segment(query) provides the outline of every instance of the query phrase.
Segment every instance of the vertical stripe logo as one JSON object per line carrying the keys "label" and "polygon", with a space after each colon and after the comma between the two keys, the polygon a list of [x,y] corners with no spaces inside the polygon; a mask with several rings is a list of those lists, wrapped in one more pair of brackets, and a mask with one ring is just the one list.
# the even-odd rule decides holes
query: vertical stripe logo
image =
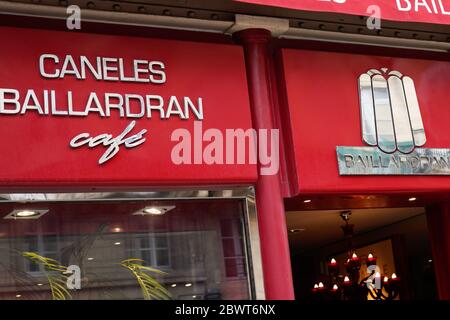
{"label": "vertical stripe logo", "polygon": [[426,142],[426,138],[415,88],[413,80],[397,71],[391,71],[386,68],[380,70],[372,69],[365,73],[360,75],[358,82],[361,113],[361,121],[363,141],[371,146],[376,146],[382,151],[386,153],[393,153],[398,151],[404,154],[409,154],[417,147],[423,146]]}

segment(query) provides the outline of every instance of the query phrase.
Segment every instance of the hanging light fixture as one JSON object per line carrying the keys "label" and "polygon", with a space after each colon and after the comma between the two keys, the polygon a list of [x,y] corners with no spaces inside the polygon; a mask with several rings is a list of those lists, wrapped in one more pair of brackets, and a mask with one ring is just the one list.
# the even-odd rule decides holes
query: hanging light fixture
{"label": "hanging light fixture", "polygon": [[[371,266],[376,266],[377,258],[370,251],[365,259],[360,258],[356,253],[353,245],[354,225],[349,223],[351,211],[344,211],[339,214],[345,223],[341,228],[347,241],[347,258],[343,264],[345,268],[346,274],[344,275],[340,274],[339,262],[333,257],[327,262],[328,270],[327,279],[315,284],[312,290],[314,297],[321,300],[368,300],[369,295],[373,300],[393,300],[398,296],[400,287],[400,280],[394,272],[390,278],[386,275],[382,277],[377,268],[371,268]],[[360,280],[360,270],[362,265],[366,266],[370,272],[368,276]]]}

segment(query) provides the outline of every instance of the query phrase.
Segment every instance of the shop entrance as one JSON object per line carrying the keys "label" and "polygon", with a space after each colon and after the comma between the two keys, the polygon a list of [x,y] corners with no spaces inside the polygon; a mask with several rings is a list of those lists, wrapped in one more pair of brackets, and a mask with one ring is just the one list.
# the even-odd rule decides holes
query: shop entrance
{"label": "shop entrance", "polygon": [[201,191],[55,194],[2,194],[0,200],[0,299],[185,299],[192,300],[215,299],[242,299],[263,298],[260,255],[254,253],[259,251],[259,245],[252,189],[243,188],[231,190]]}
{"label": "shop entrance", "polygon": [[[402,300],[415,299],[437,299],[437,294],[432,255],[428,236],[426,211],[425,207],[415,203],[417,199],[411,197],[406,200],[407,206],[368,208],[364,208],[364,195],[358,200],[354,197],[348,197],[347,204],[359,203],[358,207],[344,207],[344,203],[338,201],[335,209],[322,205],[313,204],[314,200],[305,198],[301,201],[287,203],[286,216],[290,242],[292,266],[296,299],[305,300],[349,300],[398,299]],[[370,198],[365,204],[370,205]],[[293,210],[296,206],[301,210]]]}

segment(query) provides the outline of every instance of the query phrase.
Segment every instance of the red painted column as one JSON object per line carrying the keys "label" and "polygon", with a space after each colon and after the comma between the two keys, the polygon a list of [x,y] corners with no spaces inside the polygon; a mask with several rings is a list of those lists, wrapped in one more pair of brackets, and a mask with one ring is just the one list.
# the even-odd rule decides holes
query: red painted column
{"label": "red painted column", "polygon": [[435,270],[436,280],[439,297],[442,300],[450,300],[450,204],[449,202],[429,207],[426,210],[428,226],[428,230],[433,257],[433,265]]}
{"label": "red painted column", "polygon": [[[294,295],[288,238],[287,232],[283,199],[278,175],[260,175],[256,187],[256,203],[260,236],[265,290],[267,299],[271,300],[294,299]],[[273,108],[273,101],[271,95],[268,62],[269,57],[268,46],[271,36],[269,31],[262,29],[247,29],[236,33],[233,35],[244,48],[253,123],[254,129],[273,129],[275,122],[272,112]]]}

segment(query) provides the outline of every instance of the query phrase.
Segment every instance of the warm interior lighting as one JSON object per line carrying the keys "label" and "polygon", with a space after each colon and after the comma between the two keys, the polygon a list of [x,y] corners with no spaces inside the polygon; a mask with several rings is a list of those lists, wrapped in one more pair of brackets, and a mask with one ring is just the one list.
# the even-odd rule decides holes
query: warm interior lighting
{"label": "warm interior lighting", "polygon": [[336,264],[337,262],[333,257],[330,262],[332,264]]}
{"label": "warm interior lighting", "polygon": [[122,230],[122,228],[118,227],[116,227],[111,230],[114,232],[121,232]]}
{"label": "warm interior lighting", "polygon": [[115,242],[114,245],[116,245],[116,246],[121,244],[121,242]]}
{"label": "warm interior lighting", "polygon": [[418,199],[416,197],[412,197],[407,200],[409,201],[414,201]]}
{"label": "warm interior lighting", "polygon": [[319,287],[318,284],[315,284],[314,287],[314,289],[317,289]]}
{"label": "warm interior lighting", "polygon": [[338,290],[338,287],[335,283],[333,286],[333,290],[335,291]]}
{"label": "warm interior lighting", "polygon": [[396,279],[397,277],[395,273],[393,273],[391,277],[392,279]]}
{"label": "warm interior lighting", "polygon": [[379,272],[376,272],[375,275],[376,278],[380,278],[381,276]]}
{"label": "warm interior lighting", "polygon": [[388,282],[389,280],[389,279],[386,275],[383,280],[384,282]]}
{"label": "warm interior lighting", "polygon": [[43,286],[43,284],[41,283],[37,283],[37,286]]}
{"label": "warm interior lighting", "polygon": [[306,203],[310,203],[312,201],[309,199],[307,199],[302,202]]}
{"label": "warm interior lighting", "polygon": [[173,283],[175,284],[171,284],[172,289],[173,288],[177,286],[177,284]]}
{"label": "warm interior lighting", "polygon": [[186,282],[185,287],[191,287],[192,285],[192,283],[187,283]]}
{"label": "warm interior lighting", "polygon": [[369,259],[373,259],[373,257],[372,253],[369,253],[368,257]]}
{"label": "warm interior lighting", "polygon": [[324,284],[321,282],[319,282],[318,287],[319,288],[324,288]]}
{"label": "warm interior lighting", "polygon": [[18,294],[17,293],[16,298],[20,298],[21,296],[22,295]]}
{"label": "warm interior lighting", "polygon": [[163,214],[163,211],[161,209],[153,207],[149,207],[151,208],[147,208],[143,209],[143,212],[147,214],[155,215],[159,215]]}
{"label": "warm interior lighting", "polygon": [[92,257],[88,257],[87,260],[90,261],[94,260],[94,258]]}
{"label": "warm interior lighting", "polygon": [[29,210],[24,210],[20,211],[19,210],[16,214],[15,212],[15,216],[20,217],[31,217],[35,216],[39,214],[40,213],[35,211]]}
{"label": "warm interior lighting", "polygon": [[350,282],[350,280],[348,276],[345,276],[344,278],[344,282]]}

